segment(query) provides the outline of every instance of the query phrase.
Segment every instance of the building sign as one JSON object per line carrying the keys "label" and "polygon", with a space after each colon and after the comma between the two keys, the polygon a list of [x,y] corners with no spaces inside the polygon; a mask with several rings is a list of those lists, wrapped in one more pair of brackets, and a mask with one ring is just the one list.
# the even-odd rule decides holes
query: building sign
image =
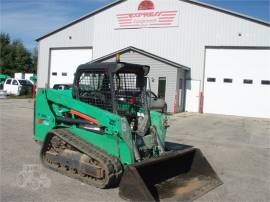
{"label": "building sign", "polygon": [[117,29],[141,28],[146,28],[165,27],[174,27],[178,26],[179,16],[179,11],[173,9],[169,10],[156,10],[154,5],[152,1],[145,0],[140,3],[136,11],[134,12],[129,12],[116,14],[117,23],[116,28]]}

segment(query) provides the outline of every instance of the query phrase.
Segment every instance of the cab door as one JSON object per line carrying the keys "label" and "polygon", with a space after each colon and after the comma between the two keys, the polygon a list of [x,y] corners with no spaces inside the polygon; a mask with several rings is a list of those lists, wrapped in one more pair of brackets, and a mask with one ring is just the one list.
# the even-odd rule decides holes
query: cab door
{"label": "cab door", "polygon": [[19,95],[19,84],[17,80],[13,79],[12,82],[11,89],[11,93],[17,95]]}
{"label": "cab door", "polygon": [[11,87],[12,79],[7,79],[4,84],[3,90],[7,92],[7,94],[11,94]]}

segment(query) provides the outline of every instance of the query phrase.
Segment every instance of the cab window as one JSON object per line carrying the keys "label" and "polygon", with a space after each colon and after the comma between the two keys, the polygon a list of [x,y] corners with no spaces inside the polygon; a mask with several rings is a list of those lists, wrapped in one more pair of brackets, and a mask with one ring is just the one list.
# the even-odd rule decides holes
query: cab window
{"label": "cab window", "polygon": [[7,79],[6,84],[11,84],[11,79]]}
{"label": "cab window", "polygon": [[18,82],[15,80],[13,80],[12,83],[12,85],[18,85]]}

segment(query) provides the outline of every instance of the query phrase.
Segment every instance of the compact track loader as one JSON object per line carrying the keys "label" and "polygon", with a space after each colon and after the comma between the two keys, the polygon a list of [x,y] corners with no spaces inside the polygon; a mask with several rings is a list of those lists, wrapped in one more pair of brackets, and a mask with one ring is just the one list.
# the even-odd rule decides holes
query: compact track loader
{"label": "compact track loader", "polygon": [[149,72],[150,66],[139,65],[117,62],[112,63],[89,63],[81,65],[77,68],[72,89],[68,90],[40,89],[37,94],[35,102],[35,111],[34,122],[35,140],[42,143],[41,154],[41,161],[47,167],[58,172],[99,188],[106,188],[120,186],[119,193],[122,198],[133,201],[160,201],[164,200],[183,201],[190,201],[199,197],[222,183],[199,149],[193,148],[178,150],[170,149],[165,143],[165,138],[168,122],[165,115],[154,111],[150,111],[146,96],[146,76]]}

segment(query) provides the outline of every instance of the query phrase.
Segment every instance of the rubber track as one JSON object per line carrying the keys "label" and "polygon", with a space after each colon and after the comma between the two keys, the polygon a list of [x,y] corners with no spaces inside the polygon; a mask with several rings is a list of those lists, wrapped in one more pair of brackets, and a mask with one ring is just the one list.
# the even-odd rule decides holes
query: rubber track
{"label": "rubber track", "polygon": [[[107,188],[112,187],[118,185],[123,172],[121,164],[118,159],[109,154],[103,150],[74,135],[68,131],[64,129],[54,129],[48,133],[48,134],[41,150],[41,160],[44,165],[49,168],[53,170],[61,173],[68,176],[79,180],[86,184],[93,185],[99,188]],[[76,148],[80,152],[85,154],[103,164],[103,169],[105,169],[107,174],[107,178],[106,182],[96,179],[88,177],[84,177],[78,174],[74,174],[70,171],[66,171],[66,170],[53,167],[50,163],[46,161],[46,155],[44,155],[47,150],[47,145],[51,139],[55,135],[61,139],[65,142]]]}

